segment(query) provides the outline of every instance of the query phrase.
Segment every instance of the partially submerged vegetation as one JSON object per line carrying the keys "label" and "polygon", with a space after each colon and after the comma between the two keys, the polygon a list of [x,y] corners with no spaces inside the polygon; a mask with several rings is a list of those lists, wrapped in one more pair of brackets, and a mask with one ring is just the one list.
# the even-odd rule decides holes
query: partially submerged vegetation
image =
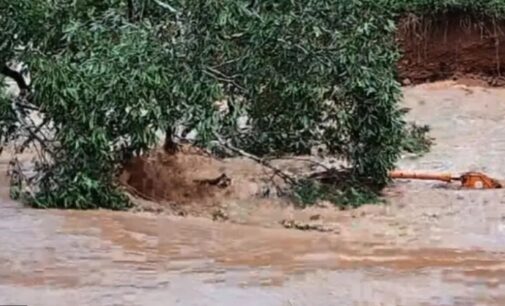
{"label": "partially submerged vegetation", "polygon": [[420,155],[429,152],[430,149],[433,143],[433,139],[429,136],[430,128],[429,126],[425,125],[420,126],[415,123],[409,123],[405,130],[406,134],[404,137],[402,145],[402,150],[407,153],[410,153]]}
{"label": "partially submerged vegetation", "polygon": [[[158,0],[88,0],[76,2],[69,0],[0,0],[0,65],[13,61],[26,63],[33,80],[29,85],[18,79],[21,94],[17,97],[0,97],[0,144],[17,143],[19,150],[30,145],[39,151],[34,176],[25,179],[35,188],[24,194],[25,200],[37,207],[124,209],[130,204],[119,189],[116,178],[125,161],[156,147],[160,130],[171,140],[179,126],[183,126],[182,136],[196,130],[195,145],[229,155],[245,152],[261,160],[267,157],[309,153],[313,146],[324,145],[330,154],[348,160],[348,167],[337,172],[342,175],[327,193],[320,180],[308,177],[289,182],[303,203],[315,202],[316,194],[327,194],[330,200],[354,205],[371,200],[388,182],[388,171],[393,168],[402,150],[427,150],[426,128],[407,130],[398,103],[401,93],[395,68],[399,55],[395,41],[395,18],[405,12],[428,14],[451,10],[465,10],[498,16],[505,10],[505,1],[445,1],[367,1],[310,0],[300,3],[292,1],[181,0],[165,2]],[[226,107],[224,112],[215,108],[218,101]],[[40,120],[33,120],[35,112]]]}

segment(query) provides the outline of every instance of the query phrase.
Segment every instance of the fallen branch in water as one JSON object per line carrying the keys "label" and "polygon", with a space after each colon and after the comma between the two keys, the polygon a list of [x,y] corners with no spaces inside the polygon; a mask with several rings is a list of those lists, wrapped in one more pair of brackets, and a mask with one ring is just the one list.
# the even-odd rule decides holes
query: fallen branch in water
{"label": "fallen branch in water", "polygon": [[314,166],[318,166],[325,169],[326,170],[330,171],[329,170],[333,169],[322,163],[317,161],[310,158],[287,156],[289,157],[273,157],[266,160],[272,161],[270,160],[290,160],[303,162],[308,163]]}

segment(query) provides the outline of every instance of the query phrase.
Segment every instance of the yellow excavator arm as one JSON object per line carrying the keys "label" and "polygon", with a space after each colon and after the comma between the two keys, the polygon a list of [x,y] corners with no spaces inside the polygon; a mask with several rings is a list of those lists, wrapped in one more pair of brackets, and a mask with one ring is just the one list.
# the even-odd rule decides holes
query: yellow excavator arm
{"label": "yellow excavator arm", "polygon": [[454,176],[449,173],[432,173],[409,171],[404,171],[396,170],[389,173],[391,179],[402,179],[425,180],[431,180],[442,181],[448,183],[455,181],[460,181],[463,188],[478,189],[496,189],[503,188],[503,183],[484,174],[479,172],[468,172],[463,174],[459,176]]}

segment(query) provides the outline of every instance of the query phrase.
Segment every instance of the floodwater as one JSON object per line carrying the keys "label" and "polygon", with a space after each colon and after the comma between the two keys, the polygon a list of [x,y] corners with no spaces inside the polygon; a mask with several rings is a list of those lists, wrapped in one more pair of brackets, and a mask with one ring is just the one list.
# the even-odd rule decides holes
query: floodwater
{"label": "floodwater", "polygon": [[[503,190],[481,191],[463,191],[433,183],[399,182],[388,191],[388,204],[361,208],[355,211],[337,213],[340,231],[331,233],[308,232],[215,222],[205,219],[175,217],[149,214],[119,213],[104,211],[82,212],[31,210],[8,199],[5,180],[1,185],[0,220],[0,304],[53,305],[348,305],[505,305],[505,194]],[[505,178],[505,132],[500,130],[505,124],[505,90],[460,86],[449,82],[405,88],[405,106],[412,108],[409,118],[431,125],[436,142],[431,152],[420,159],[405,158],[398,166],[404,169],[463,172],[470,170],[484,171],[499,178]]]}

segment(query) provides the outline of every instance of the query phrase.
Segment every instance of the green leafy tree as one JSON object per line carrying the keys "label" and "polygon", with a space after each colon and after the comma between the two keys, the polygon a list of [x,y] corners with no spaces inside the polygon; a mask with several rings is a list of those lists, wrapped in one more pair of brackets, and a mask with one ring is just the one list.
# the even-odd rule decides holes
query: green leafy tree
{"label": "green leafy tree", "polygon": [[[197,131],[196,145],[213,147],[223,139],[232,145],[262,157],[308,153],[314,145],[326,145],[330,152],[349,160],[350,174],[346,179],[351,187],[368,186],[378,191],[387,181],[387,173],[398,157],[403,137],[403,121],[397,105],[401,90],[395,79],[395,64],[398,56],[394,44],[394,24],[391,13],[375,1],[309,0],[305,1],[181,0],[166,2],[159,0],[18,0],[0,0],[0,42],[0,62],[21,61],[28,66],[33,82],[23,86],[23,79],[5,64],[3,74],[17,77],[19,86],[25,89],[20,97],[0,100],[2,140],[11,142],[26,134],[30,144],[40,147],[41,157],[37,165],[36,190],[29,197],[30,202],[39,207],[89,208],[104,207],[120,210],[129,204],[117,188],[115,177],[126,159],[151,149],[157,142],[156,132],[162,130],[171,136],[179,124]],[[217,113],[213,102],[222,100],[228,104],[228,114]],[[30,118],[33,110],[42,116],[41,124],[35,124]],[[239,117],[248,119],[248,128],[244,129],[236,122]]]}

